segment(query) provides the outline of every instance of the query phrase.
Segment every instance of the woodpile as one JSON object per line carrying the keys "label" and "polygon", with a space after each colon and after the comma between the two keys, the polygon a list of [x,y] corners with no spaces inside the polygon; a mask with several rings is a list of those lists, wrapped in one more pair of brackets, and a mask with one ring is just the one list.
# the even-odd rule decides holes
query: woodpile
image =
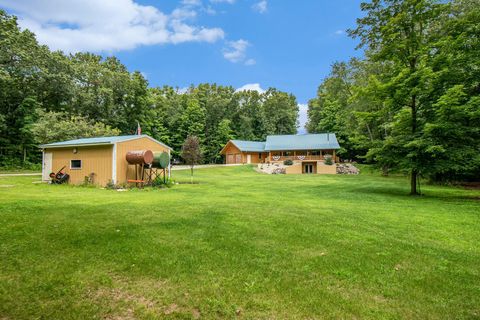
{"label": "woodpile", "polygon": [[337,173],[338,174],[355,174],[355,175],[360,173],[360,170],[353,165],[349,163],[339,163],[341,164],[337,164],[337,169],[336,167]]}

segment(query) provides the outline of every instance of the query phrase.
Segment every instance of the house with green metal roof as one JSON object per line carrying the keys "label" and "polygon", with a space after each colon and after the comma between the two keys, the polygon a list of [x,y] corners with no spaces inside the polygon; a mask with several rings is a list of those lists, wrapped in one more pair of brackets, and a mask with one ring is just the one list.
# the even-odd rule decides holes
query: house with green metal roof
{"label": "house with green metal roof", "polygon": [[[285,164],[286,173],[335,173],[336,171],[334,163],[339,161],[335,151],[341,148],[334,133],[322,133],[318,134],[288,135],[268,135],[265,141],[229,140],[221,151],[224,156],[226,164],[262,164],[278,166]],[[330,158],[333,165],[330,165],[330,160],[325,160]]]}

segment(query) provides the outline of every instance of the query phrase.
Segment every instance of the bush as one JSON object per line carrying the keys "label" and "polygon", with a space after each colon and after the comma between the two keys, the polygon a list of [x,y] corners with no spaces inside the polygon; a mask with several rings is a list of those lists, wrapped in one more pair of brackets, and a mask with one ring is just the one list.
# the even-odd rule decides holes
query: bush
{"label": "bush", "polygon": [[283,164],[289,166],[293,165],[293,160],[289,159],[288,159],[284,161]]}
{"label": "bush", "polygon": [[324,158],[324,164],[329,165],[333,165],[333,159],[331,155],[326,155]]}
{"label": "bush", "polygon": [[165,183],[163,177],[158,176],[153,180],[152,185],[152,187],[157,188],[170,188],[174,186],[174,181],[170,179],[166,179]]}
{"label": "bush", "polygon": [[23,170],[36,171],[41,171],[42,169],[42,164],[40,163],[34,163],[27,161],[24,162],[18,159],[14,158],[4,157],[0,157],[0,171],[19,171]]}

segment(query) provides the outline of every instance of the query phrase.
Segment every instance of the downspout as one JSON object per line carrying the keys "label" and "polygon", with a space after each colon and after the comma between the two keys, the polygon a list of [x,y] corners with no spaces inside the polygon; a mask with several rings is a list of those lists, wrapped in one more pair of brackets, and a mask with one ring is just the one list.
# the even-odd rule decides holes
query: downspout
{"label": "downspout", "polygon": [[172,150],[168,149],[169,160],[168,171],[168,177],[170,181],[171,178],[171,159],[170,157],[171,151]]}
{"label": "downspout", "polygon": [[117,144],[115,143],[113,144],[112,155],[112,182],[114,185],[117,184],[117,160],[116,162],[117,154]]}
{"label": "downspout", "polygon": [[45,181],[46,180],[45,177],[45,150],[46,149],[42,148],[42,181]]}

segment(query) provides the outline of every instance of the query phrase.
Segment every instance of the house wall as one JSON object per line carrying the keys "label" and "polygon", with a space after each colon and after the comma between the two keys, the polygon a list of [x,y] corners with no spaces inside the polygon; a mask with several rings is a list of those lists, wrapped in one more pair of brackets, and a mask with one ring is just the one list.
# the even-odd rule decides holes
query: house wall
{"label": "house wall", "polygon": [[[66,166],[65,170],[70,176],[69,183],[76,184],[84,183],[85,176],[89,176],[92,172],[94,175],[93,183],[100,185],[105,185],[112,177],[112,145],[102,146],[76,147],[77,153],[73,153],[74,147],[45,149],[45,152],[52,152],[52,171],[57,172],[64,166]],[[70,169],[70,160],[82,160],[82,169]]]}
{"label": "house wall", "polygon": [[141,150],[150,150],[155,153],[156,152],[169,152],[168,148],[146,137],[142,137],[142,138],[120,142],[116,143],[116,183],[120,184],[127,182],[128,179],[135,179],[135,166],[131,165],[129,166],[126,160],[126,155],[128,151]]}
{"label": "house wall", "polygon": [[[326,165],[321,161],[317,161],[314,165],[314,173],[321,174],[336,174],[336,165]],[[286,174],[302,174],[303,172],[303,164],[306,163],[313,163],[310,161],[299,162],[295,161],[293,165],[284,167],[286,168]]]}
{"label": "house wall", "polygon": [[320,174],[336,174],[336,166],[335,164],[331,165],[326,165],[322,162],[324,161],[320,161],[318,162],[317,163],[317,173]]}
{"label": "house wall", "polygon": [[286,166],[286,174],[302,174],[302,163],[300,162],[295,162],[294,164],[290,166]]}
{"label": "house wall", "polygon": [[250,155],[251,157],[251,163],[254,164],[266,162],[265,161],[268,156],[268,153],[260,153],[261,154],[261,158],[259,158],[259,153],[260,152],[244,152],[243,155],[243,162],[246,163],[247,163],[247,156]]}

